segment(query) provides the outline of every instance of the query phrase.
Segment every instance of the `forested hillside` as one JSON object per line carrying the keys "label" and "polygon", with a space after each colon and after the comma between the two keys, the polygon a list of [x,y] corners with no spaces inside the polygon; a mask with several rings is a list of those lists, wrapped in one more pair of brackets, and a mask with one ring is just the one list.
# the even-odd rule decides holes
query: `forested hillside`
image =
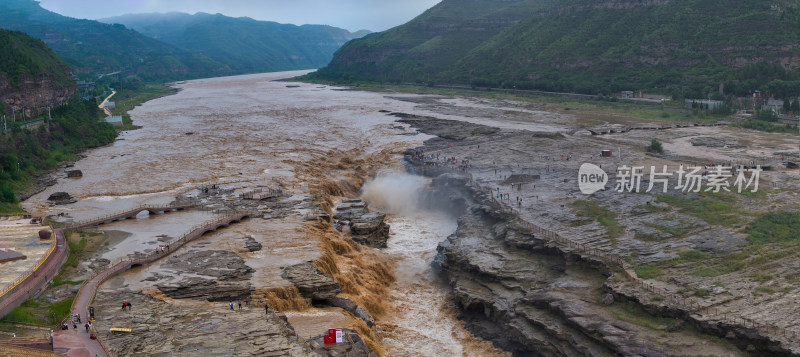
{"label": "forested hillside", "polygon": [[60,162],[72,159],[75,154],[86,148],[96,147],[110,143],[116,136],[115,129],[109,124],[99,120],[100,111],[94,101],[83,101],[77,97],[73,97],[63,105],[57,107],[52,110],[52,121],[45,121],[42,125],[32,129],[24,129],[12,124],[5,135],[0,135],[0,212],[13,211],[17,201],[15,192],[29,187],[37,176],[56,167]]}
{"label": "forested hillside", "polygon": [[18,90],[25,76],[32,78],[43,76],[49,77],[61,84],[67,86],[71,85],[72,80],[69,75],[69,67],[42,42],[21,32],[0,30],[0,76],[4,77],[14,89]]}
{"label": "forested hillside", "polygon": [[9,123],[31,117],[45,111],[48,106],[52,107],[62,104],[76,92],[76,86],[70,75],[69,66],[41,41],[31,37],[21,32],[9,31],[0,29],[0,116],[6,115]]}
{"label": "forested hillside", "polygon": [[724,83],[726,92],[739,94],[758,89],[779,88],[797,93],[800,64],[800,12],[797,1],[673,0],[612,0],[601,1],[579,0],[445,0],[405,25],[350,42],[338,51],[329,65],[315,74],[316,78],[339,80],[364,80],[388,82],[442,83],[597,94],[631,90],[659,91],[679,96],[704,98]]}
{"label": "forested hillside", "polygon": [[[5,120],[0,125],[0,212],[18,211],[15,192],[30,186],[34,178],[42,173],[55,168],[59,162],[70,159],[81,150],[106,144],[112,141],[116,135],[115,130],[110,124],[100,121],[100,110],[93,98],[89,101],[83,101],[74,94],[76,89],[67,65],[41,41],[20,32],[0,30],[0,117],[5,116]],[[48,117],[46,107],[50,107],[50,116]]]}
{"label": "forested hillside", "polygon": [[182,13],[146,14],[127,15],[99,20],[108,23],[119,23],[148,36],[186,50],[200,52],[214,60],[224,64],[237,73],[256,72],[317,68],[326,65],[332,58],[334,52],[346,42],[354,38],[364,36],[364,32],[351,33],[346,30],[334,27],[321,25],[308,25],[298,26],[266,21],[259,21],[249,18],[233,18],[218,14],[199,13],[192,15]]}

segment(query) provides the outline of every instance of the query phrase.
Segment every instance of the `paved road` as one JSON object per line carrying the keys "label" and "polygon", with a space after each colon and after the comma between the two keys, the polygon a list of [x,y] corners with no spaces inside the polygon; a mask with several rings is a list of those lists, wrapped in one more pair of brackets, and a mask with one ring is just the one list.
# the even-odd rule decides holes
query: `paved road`
{"label": "paved road", "polygon": [[112,93],[106,98],[103,101],[98,107],[101,109],[103,109],[106,115],[107,116],[111,116],[111,113],[109,109],[105,107],[106,102],[108,102],[112,96],[116,95],[116,91],[112,91]]}
{"label": "paved road", "polygon": [[[84,326],[78,326],[77,330],[70,326],[68,330],[59,330],[53,333],[53,347],[55,352],[62,354],[62,357],[97,357],[108,356],[98,341],[90,339],[90,334],[86,332]],[[82,318],[85,315],[81,314]]]}

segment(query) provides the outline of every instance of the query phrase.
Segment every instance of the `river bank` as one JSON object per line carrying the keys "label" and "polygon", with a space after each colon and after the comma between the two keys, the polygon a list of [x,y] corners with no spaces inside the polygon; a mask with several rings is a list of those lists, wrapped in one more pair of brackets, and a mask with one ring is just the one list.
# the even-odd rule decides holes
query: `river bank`
{"label": "river bank", "polygon": [[[81,179],[62,180],[23,203],[26,207],[43,209],[62,222],[78,221],[147,204],[164,204],[184,200],[195,200],[203,210],[147,216],[106,224],[100,229],[127,232],[123,240],[111,242],[96,255],[79,262],[79,270],[91,275],[100,271],[115,259],[153,251],[190,227],[213,218],[215,211],[250,210],[259,214],[230,227],[211,232],[172,253],[180,261],[207,261],[198,267],[177,265],[171,258],[125,272],[101,285],[94,305],[101,339],[113,353],[184,351],[220,351],[231,334],[247,340],[250,332],[230,328],[259,324],[265,304],[282,313],[267,324],[289,340],[276,339],[272,333],[257,337],[262,347],[239,346],[241,353],[306,350],[302,339],[320,335],[330,327],[354,328],[374,351],[424,343],[427,332],[414,332],[419,318],[397,313],[392,299],[408,299],[396,294],[393,275],[406,276],[395,269],[395,253],[360,246],[328,224],[314,223],[317,215],[331,209],[341,199],[358,197],[361,186],[383,168],[399,168],[399,158],[406,147],[418,145],[425,136],[412,133],[379,112],[387,107],[414,111],[408,103],[373,94],[344,92],[334,88],[303,84],[290,85],[270,81],[288,74],[264,74],[184,82],[177,95],[155,99],[130,111],[140,130],[123,132],[114,144],[87,152],[85,158],[74,163],[74,168],[83,172]],[[367,310],[377,319],[377,326],[405,326],[407,334],[385,334],[381,328],[371,328],[342,309],[322,306],[300,295],[292,283],[282,277],[286,268],[311,261],[342,286],[342,295]],[[53,192],[69,192],[78,202],[51,207],[46,198]],[[228,302],[249,298],[240,315],[227,313]],[[139,331],[132,335],[111,335],[105,331],[122,326]],[[119,305],[123,299],[134,304],[133,314],[120,314]],[[281,192],[274,197],[259,199],[243,198],[257,192]],[[462,328],[455,341],[475,339]],[[433,244],[444,238],[435,232],[428,238]],[[441,314],[456,316],[452,306]],[[218,263],[236,269],[230,274]],[[263,248],[253,251],[246,247],[258,244]],[[429,289],[432,300],[441,297]],[[389,335],[393,341],[382,342]]]}
{"label": "river bank", "polygon": [[[116,128],[117,132],[121,132],[138,129],[139,127],[133,124],[128,112],[138,106],[148,101],[158,98],[175,94],[177,89],[169,87],[169,84],[165,85],[157,84],[148,84],[135,90],[120,90],[118,97],[119,107],[116,106],[111,110],[105,107],[105,103],[109,101],[111,97],[119,93],[115,91],[104,99],[98,106],[108,116],[115,114],[122,116],[123,120],[122,126]],[[31,183],[24,188],[14,193],[20,202],[25,201],[32,196],[43,191],[49,187],[54,185],[60,180],[70,179],[67,175],[67,171],[74,166],[74,162],[85,158],[85,152],[91,149],[86,149],[76,153],[72,159],[65,162],[59,162],[57,168],[41,173],[32,178]],[[26,212],[35,216],[42,216],[43,212],[35,211],[28,211],[22,208],[19,212],[9,209],[7,213],[19,213]],[[115,138],[109,145],[119,138]]]}
{"label": "river bank", "polygon": [[[700,279],[692,272],[646,277],[647,288],[629,280],[618,266],[598,257],[612,256],[638,265],[668,267],[667,263],[693,266],[704,264],[689,254],[711,261],[722,260],[735,249],[748,249],[743,231],[735,233],[740,241],[725,241],[708,229],[706,218],[656,201],[668,199],[643,194],[625,195],[606,188],[593,197],[580,195],[576,181],[579,165],[589,161],[613,169],[619,162],[644,163],[655,160],[630,144],[647,146],[641,136],[614,139],[614,145],[623,145],[622,158],[604,159],[600,154],[606,140],[591,140],[586,136],[514,130],[510,128],[476,128],[474,124],[442,119],[446,114],[423,118],[392,113],[425,133],[440,136],[405,154],[411,171],[431,176],[442,198],[462,207],[457,231],[438,246],[437,260],[460,308],[460,317],[473,333],[519,355],[736,355],[754,353],[793,355],[798,351],[792,335],[793,318],[767,312],[776,301],[787,303],[795,296],[789,287],[784,294],[768,297],[731,290],[745,287],[740,278],[765,268],[781,272],[783,267],[772,265]],[[766,200],[749,198],[750,209],[792,210],[797,201],[796,195],[770,191],[766,194],[784,206],[768,206]],[[691,228],[652,240],[635,232],[669,223]],[[565,247],[526,227],[521,219],[559,233],[572,243]],[[785,186],[798,171],[783,169],[769,174],[769,180]],[[714,150],[698,151],[686,148],[682,153],[696,158],[722,153]],[[739,316],[738,323],[722,314],[707,311],[724,311]],[[675,142],[675,134],[659,135],[660,140]],[[575,249],[577,245],[593,253],[586,255]],[[746,313],[744,309],[758,309],[760,314]],[[586,206],[595,207],[591,213],[582,213]],[[781,330],[766,323],[790,327]],[[779,136],[784,144],[794,139]],[[679,140],[691,139],[685,132]],[[763,320],[753,324],[753,315]],[[643,278],[645,270],[635,270]],[[453,135],[465,131],[472,135]],[[452,176],[436,177],[447,172]],[[706,129],[690,130],[705,133]]]}
{"label": "river bank", "polygon": [[[268,323],[287,340],[270,333],[257,339],[276,342],[264,350],[240,344],[241,353],[306,350],[303,341],[333,327],[353,328],[374,351],[403,355],[443,348],[453,354],[490,355],[512,352],[615,354],[642,348],[664,354],[736,354],[749,349],[772,351],[785,345],[738,344],[743,335],[734,327],[732,338],[709,336],[678,316],[661,317],[632,297],[658,302],[655,294],[641,295],[610,266],[565,252],[508,221],[512,217],[490,206],[490,197],[509,194],[504,204],[528,221],[549,228],[596,250],[627,259],[637,268],[662,269],[662,276],[646,279],[688,299],[733,312],[752,301],[790,304],[792,289],[773,296],[738,297],[736,279],[747,282],[756,265],[734,273],[738,276],[707,279],[678,271],[706,261],[721,261],[735,249],[743,249],[746,233],[733,231],[725,245],[710,229],[715,223],[703,216],[645,194],[614,194],[609,190],[581,199],[575,180],[581,162],[597,162],[612,171],[615,164],[670,164],[715,159],[761,157],[791,150],[792,137],[751,135],[740,147],[708,146],[692,150],[694,139],[719,134],[733,140],[738,128],[678,127],[651,132],[635,131],[593,137],[582,134],[598,124],[579,111],[551,112],[537,104],[480,98],[363,92],[313,84],[273,82],[296,73],[280,73],[197,80],[179,84],[179,94],[150,101],[130,112],[142,129],[125,133],[112,145],[92,150],[74,166],[85,174],[81,179],[65,180],[23,203],[28,207],[43,207],[64,221],[85,219],[147,204],[196,201],[203,210],[141,217],[102,226],[131,234],[95,258],[79,263],[89,271],[101,270],[109,260],[152,251],[190,227],[214,218],[215,211],[246,210],[259,213],[246,221],[204,235],[158,263],[129,270],[100,286],[97,297],[98,327],[132,326],[148,338],[144,344],[134,335],[101,335],[118,354],[221,351],[228,337],[248,339],[251,332],[231,327],[257,324],[264,304],[283,313]],[[326,221],[338,203],[364,194],[363,187],[385,169],[403,170],[400,158],[409,147],[425,148],[427,166],[448,165],[471,174],[491,195],[466,188],[449,193],[441,187],[458,188],[466,182],[452,179],[433,184],[457,220],[418,208],[423,218],[379,204],[409,196],[406,186],[389,184],[399,195],[363,195],[372,207],[390,212],[388,221],[397,231],[382,250],[359,245]],[[302,294],[295,284],[284,278],[286,269],[300,265],[311,271],[308,262],[342,289],[335,294],[370,312],[376,327],[339,308]],[[787,187],[758,194],[731,198],[765,210],[783,210],[797,202],[790,189],[795,172],[780,170],[763,175],[767,183]],[[643,149],[655,134],[673,159],[646,156]],[[52,207],[45,200],[54,191],[69,192],[78,202]],[[761,320],[792,328],[792,314],[759,316]],[[444,286],[425,262],[434,259],[446,273]],[[145,308],[121,315],[119,303],[125,299]],[[643,119],[608,115],[608,127]],[[249,297],[242,311],[229,312],[228,303]],[[601,149],[624,148],[617,157],[601,159]],[[663,295],[660,304],[668,312],[675,308]],[[264,192],[280,192],[271,198],[252,199]],[[439,326],[423,318],[432,311]],[[760,142],[771,142],[767,154]]]}

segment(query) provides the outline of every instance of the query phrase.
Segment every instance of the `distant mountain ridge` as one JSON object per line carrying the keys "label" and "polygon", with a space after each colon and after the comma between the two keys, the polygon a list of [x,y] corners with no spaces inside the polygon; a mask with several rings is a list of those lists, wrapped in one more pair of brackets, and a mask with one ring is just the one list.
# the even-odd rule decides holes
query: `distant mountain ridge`
{"label": "distant mountain ridge", "polygon": [[[703,96],[725,82],[726,91],[740,92],[765,86],[771,79],[800,84],[800,12],[797,1],[779,0],[559,0],[445,0],[404,25],[348,43],[337,52],[330,64],[312,76],[319,78],[338,80],[363,80],[397,82],[441,83],[587,93],[592,94],[656,88]],[[760,65],[752,75],[741,70]],[[779,74],[768,79],[764,73]]]}
{"label": "distant mountain ridge", "polygon": [[228,66],[237,72],[276,71],[280,70],[317,68],[325,65],[332,59],[333,53],[347,41],[365,35],[369,31],[360,31],[353,33],[343,29],[324,25],[305,25],[299,26],[268,21],[260,21],[245,17],[235,18],[217,14],[198,13],[193,15],[173,12],[167,13],[137,14],[101,19],[102,22],[122,24],[145,35],[186,50],[200,52],[212,59]]}
{"label": "distant mountain ridge", "polygon": [[86,74],[121,72],[123,76],[135,75],[143,79],[173,80],[247,73],[318,68],[328,63],[337,49],[348,40],[363,35],[361,31],[354,33],[330,26],[316,25],[297,26],[249,19],[206,14],[151,14],[126,16],[108,20],[114,22],[126,22],[140,29],[142,33],[120,24],[110,24],[66,17],[44,9],[34,0],[0,0],[0,28],[19,31],[41,40],[69,64],[73,73]]}
{"label": "distant mountain ridge", "polygon": [[91,20],[81,20],[63,16],[41,8],[37,1],[29,0],[0,0],[0,27],[24,32],[43,41],[68,63],[75,73],[104,73],[122,71],[148,78],[156,77],[173,78],[181,78],[234,73],[231,69],[198,53],[193,53],[142,35],[121,25],[110,25]]}

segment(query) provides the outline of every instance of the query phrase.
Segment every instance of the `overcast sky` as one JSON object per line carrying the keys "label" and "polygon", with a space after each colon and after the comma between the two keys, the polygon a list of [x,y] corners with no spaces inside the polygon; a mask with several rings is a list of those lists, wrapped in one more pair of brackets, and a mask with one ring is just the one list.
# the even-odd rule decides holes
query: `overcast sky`
{"label": "overcast sky", "polygon": [[105,0],[40,0],[41,7],[69,17],[89,19],[96,19],[134,13],[170,12],[175,11],[190,13],[200,12],[213,13],[221,13],[228,16],[237,17],[247,16],[259,20],[265,20],[299,25],[306,24],[319,24],[330,25],[347,29],[351,31],[366,29],[373,31],[382,31],[406,22],[438,3],[441,0],[123,0],[119,1]]}

